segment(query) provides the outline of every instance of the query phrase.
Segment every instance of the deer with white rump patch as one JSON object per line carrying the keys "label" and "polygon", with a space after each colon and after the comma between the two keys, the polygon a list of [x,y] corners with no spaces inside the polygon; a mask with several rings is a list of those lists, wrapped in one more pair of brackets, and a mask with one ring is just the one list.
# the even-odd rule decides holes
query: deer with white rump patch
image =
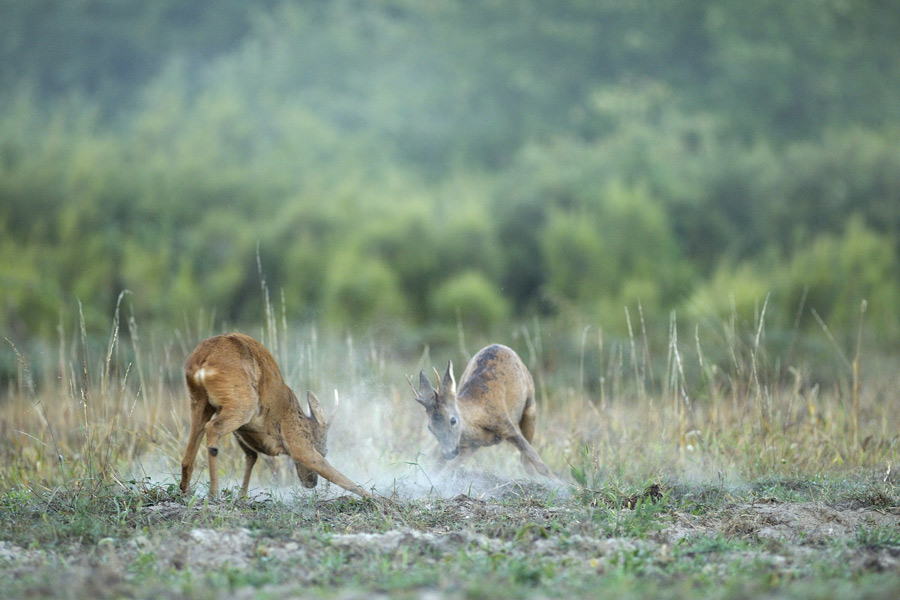
{"label": "deer with white rump patch", "polygon": [[288,454],[293,460],[303,487],[315,488],[319,475],[347,490],[370,499],[372,495],[342,474],[325,459],[327,431],[335,413],[327,419],[315,394],[307,392],[308,415],[304,412],[296,396],[286,384],[272,355],[261,343],[246,335],[233,333],[213,337],[201,342],[185,360],[185,376],[191,399],[191,428],[182,467],[180,487],[183,494],[189,494],[191,476],[200,441],[205,432],[210,474],[209,498],[216,498],[218,491],[217,455],[219,441],[230,433],[234,434],[247,459],[241,493],[246,498],[251,473],[260,453],[272,456]]}
{"label": "deer with white rump patch", "polygon": [[535,390],[532,376],[518,355],[506,346],[495,344],[483,348],[471,359],[461,377],[458,390],[454,376],[452,361],[448,361],[447,369],[442,379],[438,374],[438,388],[433,388],[424,370],[420,372],[418,389],[407,379],[417,401],[424,406],[428,420],[428,427],[439,443],[443,466],[455,459],[455,465],[462,465],[479,447],[492,446],[506,439],[520,451],[523,465],[530,474],[536,472],[548,478],[559,481],[531,445],[536,417]]}

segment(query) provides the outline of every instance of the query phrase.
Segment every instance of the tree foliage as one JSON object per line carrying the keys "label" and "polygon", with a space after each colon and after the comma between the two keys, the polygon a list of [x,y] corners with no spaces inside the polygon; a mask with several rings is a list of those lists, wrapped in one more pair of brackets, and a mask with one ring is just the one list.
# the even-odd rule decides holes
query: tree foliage
{"label": "tree foliage", "polygon": [[637,302],[651,316],[678,310],[750,311],[771,294],[771,320],[791,328],[801,298],[834,328],[854,328],[862,298],[868,301],[867,323],[885,340],[896,340],[900,230],[900,45],[900,9],[884,1],[799,0],[791,2],[690,1],[432,2],[336,0],[316,3],[104,0],[19,2],[0,0],[0,319],[12,335],[55,332],[59,316],[81,301],[88,319],[107,319],[122,289],[130,289],[141,316],[174,322],[204,307],[233,323],[261,315],[260,271],[291,313],[347,328],[388,321],[417,325],[465,321],[482,330],[500,326],[513,316],[576,314],[608,319]]}

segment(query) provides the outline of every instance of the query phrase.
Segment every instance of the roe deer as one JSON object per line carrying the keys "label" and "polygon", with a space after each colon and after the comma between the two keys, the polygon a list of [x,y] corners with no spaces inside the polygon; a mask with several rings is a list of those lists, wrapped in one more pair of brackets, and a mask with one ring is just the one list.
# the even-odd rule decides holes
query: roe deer
{"label": "roe deer", "polygon": [[438,441],[444,465],[455,458],[460,466],[480,447],[494,445],[506,439],[520,451],[523,465],[530,474],[537,472],[550,479],[559,480],[545,464],[531,445],[533,437],[536,412],[534,384],[528,369],[513,350],[503,345],[495,344],[483,348],[471,359],[461,377],[458,392],[454,377],[452,361],[448,362],[447,370],[442,379],[438,375],[438,388],[433,388],[424,370],[420,371],[418,391],[407,376],[417,401],[425,407],[429,429]]}
{"label": "roe deer", "polygon": [[182,466],[180,488],[183,494],[189,494],[190,481],[201,437],[206,434],[210,478],[209,497],[216,498],[218,491],[217,457],[219,440],[232,432],[247,457],[241,493],[246,498],[251,473],[260,453],[272,456],[288,454],[293,460],[303,487],[314,488],[320,475],[344,489],[368,498],[372,495],[348,479],[325,460],[327,430],[334,415],[326,420],[320,403],[312,391],[307,394],[308,417],[304,412],[296,396],[286,384],[272,355],[261,343],[246,335],[234,333],[212,337],[201,342],[185,360],[185,376],[191,399],[191,428]]}

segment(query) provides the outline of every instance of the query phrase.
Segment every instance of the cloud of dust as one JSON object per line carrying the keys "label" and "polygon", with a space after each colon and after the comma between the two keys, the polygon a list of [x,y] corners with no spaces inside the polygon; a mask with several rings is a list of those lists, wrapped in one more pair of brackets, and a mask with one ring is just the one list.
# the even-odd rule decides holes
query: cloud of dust
{"label": "cloud of dust", "polygon": [[[352,480],[380,495],[404,498],[419,498],[431,496],[452,497],[461,494],[477,497],[497,497],[517,490],[525,473],[519,461],[519,452],[508,443],[480,450],[461,469],[454,469],[449,466],[441,469],[436,457],[437,442],[427,429],[424,409],[414,401],[405,380],[385,384],[364,380],[346,391],[340,390],[340,404],[328,438],[328,461]],[[534,481],[551,489],[555,487],[551,482]],[[330,492],[340,494],[343,490],[332,485]]]}
{"label": "cloud of dust", "polygon": [[[360,378],[357,371],[352,383],[340,382],[316,391],[326,413],[330,415],[335,406],[334,389],[338,388],[339,402],[336,415],[329,431],[327,459],[335,468],[356,483],[378,495],[407,499],[431,497],[452,497],[462,494],[474,497],[487,498],[522,492],[525,484],[531,491],[537,485],[556,495],[567,494],[568,490],[542,479],[529,482],[520,463],[518,451],[508,444],[482,449],[461,469],[439,468],[436,458],[437,443],[427,429],[424,410],[414,400],[401,373],[396,382],[373,376]],[[333,498],[349,493],[321,477],[315,491],[301,487],[292,461],[286,456],[270,457],[261,455],[253,472],[249,494],[257,497],[270,496],[277,497],[314,495],[319,498]],[[161,485],[177,484],[180,478],[180,463],[187,439],[179,440],[177,449],[157,447],[149,450],[131,464],[124,476]],[[230,435],[222,441],[219,457],[221,489],[240,487],[244,466],[244,455]],[[202,443],[194,469],[192,491],[205,496],[209,481],[208,467]],[[306,389],[300,386],[292,386],[301,403],[305,403]],[[187,396],[185,391],[184,430],[188,424]]]}

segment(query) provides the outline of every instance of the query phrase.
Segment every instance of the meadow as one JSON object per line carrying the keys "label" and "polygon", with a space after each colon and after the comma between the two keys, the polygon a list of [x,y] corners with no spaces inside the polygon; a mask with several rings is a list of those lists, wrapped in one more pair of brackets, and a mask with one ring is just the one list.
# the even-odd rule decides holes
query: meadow
{"label": "meadow", "polygon": [[847,346],[828,331],[784,341],[766,333],[764,305],[754,324],[728,319],[681,332],[674,314],[665,332],[654,332],[637,310],[626,314],[631,336],[610,340],[597,325],[565,330],[533,321],[511,329],[504,342],[518,350],[535,377],[539,406],[536,449],[566,485],[526,478],[513,447],[484,448],[460,471],[438,475],[426,456],[433,442],[404,377],[452,358],[458,367],[482,345],[477,334],[460,327],[454,344],[433,348],[369,333],[356,338],[288,324],[284,313],[270,306],[263,324],[245,331],[268,344],[294,391],[315,390],[329,408],[339,395],[338,415],[329,436],[329,461],[380,498],[366,501],[322,482],[313,492],[300,487],[289,460],[266,458],[255,471],[248,501],[237,497],[243,456],[233,439],[223,443],[219,460],[225,489],[221,500],[207,500],[205,457],[201,451],[190,498],[177,493],[178,473],[189,421],[181,363],[197,341],[217,332],[210,317],[165,333],[144,333],[122,303],[103,342],[82,324],[60,335],[56,346],[20,348],[7,339],[5,350],[18,364],[0,402],[0,593],[3,597],[270,598],[295,597],[522,598],[526,597],[721,598],[891,598],[900,590],[900,494],[896,485],[898,380],[894,358],[868,349],[861,334]]}
{"label": "meadow", "polygon": [[[897,488],[900,333],[900,11],[896,2],[669,0],[665,2],[332,0],[328,2],[209,0],[0,2],[0,598],[543,598],[900,598],[900,493]],[[327,459],[379,498],[369,502],[324,484],[306,491],[285,458],[259,461],[247,501],[236,496],[244,457],[234,440],[224,440],[219,461],[222,498],[208,499],[208,468],[202,451],[188,498],[177,487],[190,418],[182,362],[199,340],[233,329],[268,345],[298,397],[313,389],[329,411],[340,398]],[[535,377],[538,407],[535,448],[565,484],[528,479],[509,445],[483,449],[459,472],[438,474],[428,457],[434,445],[405,377],[453,362],[459,375],[470,356],[492,341],[515,348]]]}

